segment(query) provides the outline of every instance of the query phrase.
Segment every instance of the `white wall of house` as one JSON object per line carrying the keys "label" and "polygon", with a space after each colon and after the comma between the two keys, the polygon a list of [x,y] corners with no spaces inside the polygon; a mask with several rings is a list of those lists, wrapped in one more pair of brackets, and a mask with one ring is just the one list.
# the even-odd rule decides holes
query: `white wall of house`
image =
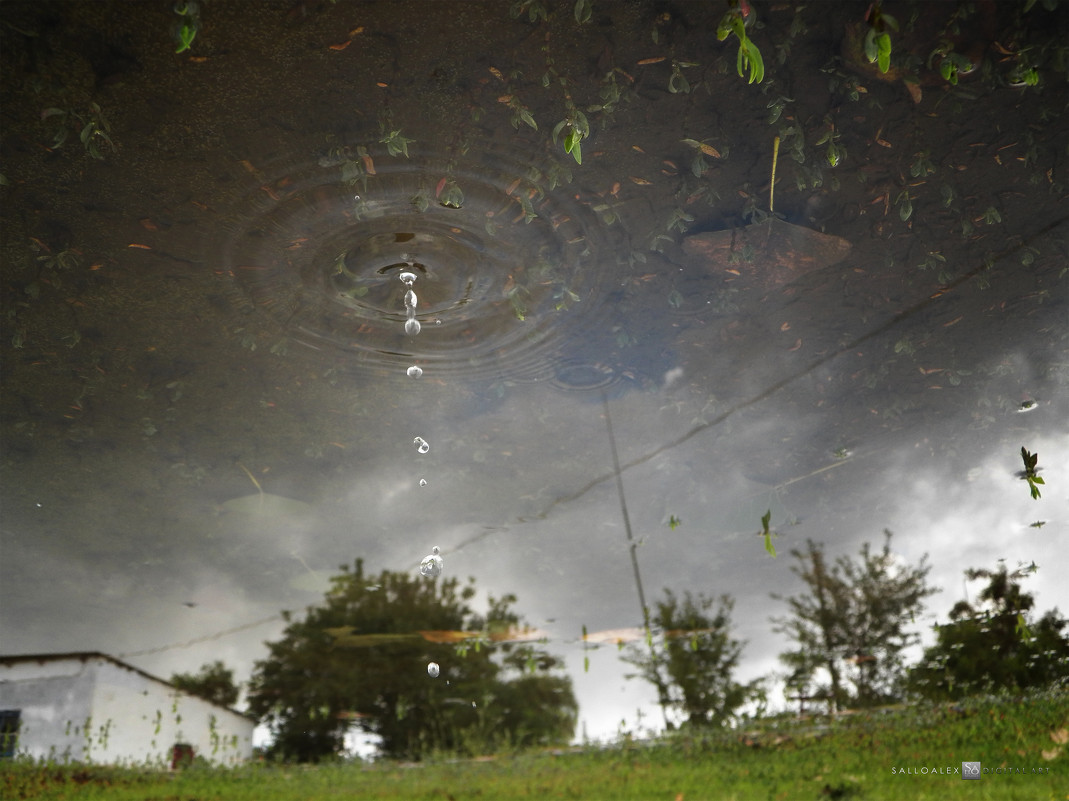
{"label": "white wall of house", "polygon": [[192,745],[195,755],[218,765],[234,765],[251,756],[254,723],[244,716],[173,688],[170,684],[102,654],[75,654],[31,659],[0,658],[0,709],[16,709],[21,712],[17,754],[33,758],[114,763],[170,765],[175,744]]}
{"label": "white wall of house", "polygon": [[38,759],[52,759],[62,761],[84,761],[85,738],[82,734],[86,721],[90,719],[94,674],[83,662],[76,660],[62,660],[38,664],[0,665],[0,709],[18,710],[20,714],[20,737],[18,753]]}

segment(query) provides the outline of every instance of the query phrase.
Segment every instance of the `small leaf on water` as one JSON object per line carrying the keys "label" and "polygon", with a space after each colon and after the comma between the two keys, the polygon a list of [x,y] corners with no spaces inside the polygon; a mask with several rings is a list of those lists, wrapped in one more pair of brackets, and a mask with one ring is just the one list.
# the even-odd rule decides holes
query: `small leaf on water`
{"label": "small leaf on water", "polygon": [[870,29],[865,37],[863,45],[865,56],[870,63],[875,62],[878,55],[878,48],[876,44],[876,33],[875,29]]}
{"label": "small leaf on water", "polygon": [[876,36],[876,42],[878,50],[877,59],[877,63],[879,68],[882,73],[887,73],[889,69],[891,50],[891,42],[888,34],[884,33]]}
{"label": "small leaf on water", "polygon": [[768,553],[775,559],[777,555],[776,550],[772,542],[771,532],[765,532],[765,548]]}

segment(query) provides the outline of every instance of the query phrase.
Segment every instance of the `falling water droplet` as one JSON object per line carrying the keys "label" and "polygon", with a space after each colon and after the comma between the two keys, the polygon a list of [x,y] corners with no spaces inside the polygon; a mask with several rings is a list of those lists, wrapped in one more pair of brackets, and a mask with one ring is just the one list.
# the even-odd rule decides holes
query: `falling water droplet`
{"label": "falling water droplet", "polygon": [[422,376],[423,370],[419,366],[413,365],[408,368],[406,372],[408,376],[414,378],[418,378]]}
{"label": "falling water droplet", "polygon": [[419,486],[422,487],[426,487],[428,482],[424,479],[420,479],[419,482]]}
{"label": "falling water droplet", "polygon": [[420,567],[420,571],[423,576],[430,577],[438,577],[443,571],[444,561],[439,554],[440,550],[436,547],[432,550],[432,554],[425,557],[422,561]]}
{"label": "falling water droplet", "polygon": [[437,678],[440,674],[440,668],[437,663],[432,661],[433,662],[428,663],[427,668],[428,675],[432,678]]}
{"label": "falling water droplet", "polygon": [[436,556],[440,555],[441,551],[440,547],[438,546],[433,546],[431,551],[432,555]]}
{"label": "falling water droplet", "polygon": [[414,438],[413,443],[416,447],[419,453],[423,454],[428,452],[430,448],[429,443],[421,437],[418,436]]}
{"label": "falling water droplet", "polygon": [[417,277],[415,273],[408,271],[404,271],[400,273],[400,280],[407,286],[411,287],[414,283]]}
{"label": "falling water droplet", "polygon": [[405,293],[404,300],[406,308],[410,309],[414,309],[417,307],[418,301],[416,293],[410,289]]}
{"label": "falling water droplet", "polygon": [[442,321],[439,317],[434,319],[434,324],[438,326],[442,325]]}
{"label": "falling water droplet", "polygon": [[408,335],[413,336],[417,335],[421,329],[421,325],[417,319],[408,319],[405,324],[405,331]]}

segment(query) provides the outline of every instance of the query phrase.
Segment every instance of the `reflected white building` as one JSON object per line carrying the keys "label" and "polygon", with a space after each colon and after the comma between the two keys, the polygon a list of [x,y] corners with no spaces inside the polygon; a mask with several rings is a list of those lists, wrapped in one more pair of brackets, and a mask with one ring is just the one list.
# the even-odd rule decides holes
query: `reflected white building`
{"label": "reflected white building", "polygon": [[236,765],[251,757],[254,721],[245,715],[181,691],[165,681],[107,655],[95,652],[0,656],[0,756],[47,760],[175,767],[199,757],[215,765]]}

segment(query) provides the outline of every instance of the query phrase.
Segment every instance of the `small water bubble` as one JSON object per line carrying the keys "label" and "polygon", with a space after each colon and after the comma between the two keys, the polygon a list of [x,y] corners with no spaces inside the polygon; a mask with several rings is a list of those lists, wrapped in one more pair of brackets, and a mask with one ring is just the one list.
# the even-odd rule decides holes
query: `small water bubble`
{"label": "small water bubble", "polygon": [[418,378],[422,376],[423,370],[418,366],[415,365],[408,367],[406,372],[408,376],[414,378]]}
{"label": "small water bubble", "polygon": [[438,553],[433,553],[424,558],[421,562],[420,569],[421,574],[426,577],[438,577],[443,571],[444,561]]}
{"label": "small water bubble", "polygon": [[434,323],[437,327],[438,326],[442,325],[442,321],[439,317],[434,319]]}
{"label": "small water bubble", "polygon": [[399,276],[400,280],[407,286],[411,287],[414,283],[418,276],[414,273],[406,270],[401,272]]}
{"label": "small water bubble", "polygon": [[440,547],[438,546],[433,546],[431,551],[432,555],[436,556],[440,555],[441,551]]}
{"label": "small water bubble", "polygon": [[416,447],[419,453],[424,454],[428,452],[430,448],[429,443],[421,437],[418,436],[414,438],[413,443]]}
{"label": "small water bubble", "polygon": [[417,335],[421,329],[421,325],[419,321],[415,319],[408,319],[405,324],[405,330],[406,334],[413,336]]}
{"label": "small water bubble", "polygon": [[422,487],[426,487],[428,482],[424,479],[420,479],[419,482],[419,486]]}
{"label": "small water bubble", "polygon": [[432,661],[433,662],[428,663],[427,668],[428,675],[432,678],[437,678],[440,674],[440,668],[437,663]]}
{"label": "small water bubble", "polygon": [[417,294],[411,289],[405,293],[404,299],[405,307],[409,309],[416,309],[418,302]]}

